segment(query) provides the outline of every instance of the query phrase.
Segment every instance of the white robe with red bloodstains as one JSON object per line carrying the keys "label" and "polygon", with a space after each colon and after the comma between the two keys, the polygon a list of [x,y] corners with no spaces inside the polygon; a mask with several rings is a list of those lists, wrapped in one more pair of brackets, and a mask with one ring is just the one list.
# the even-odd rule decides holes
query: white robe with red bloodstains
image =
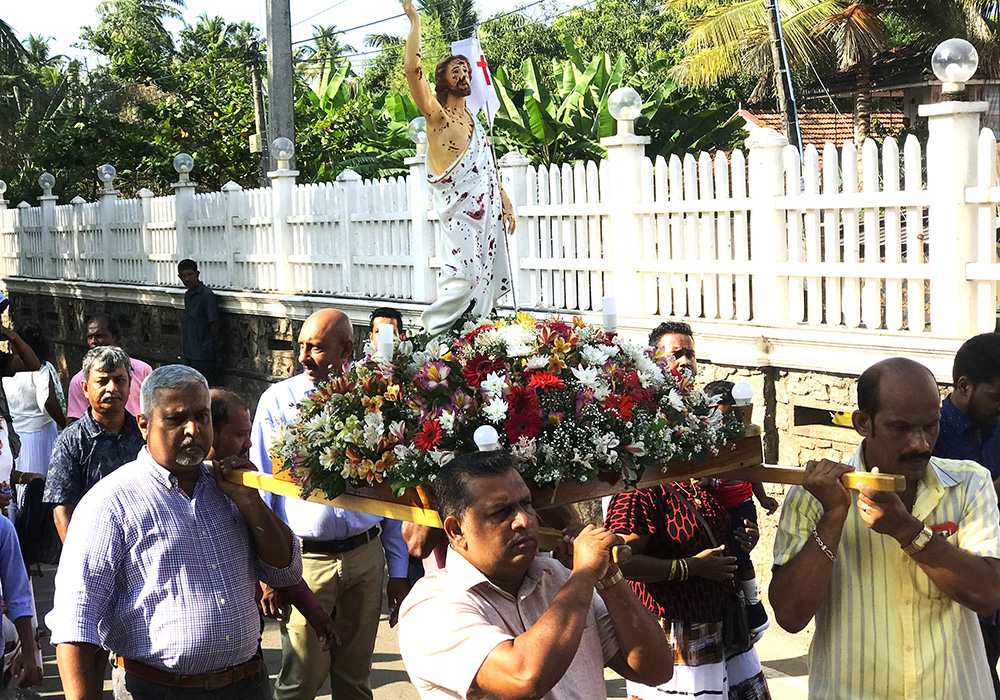
{"label": "white robe with red bloodstains", "polygon": [[484,128],[473,115],[474,130],[466,149],[446,171],[439,175],[428,173],[428,180],[433,192],[435,207],[440,217],[440,234],[437,244],[438,259],[442,262],[438,280],[438,298],[422,313],[421,321],[426,331],[433,337],[447,330],[469,309],[478,315],[487,315],[492,309],[494,302],[510,290],[510,286],[499,176]]}

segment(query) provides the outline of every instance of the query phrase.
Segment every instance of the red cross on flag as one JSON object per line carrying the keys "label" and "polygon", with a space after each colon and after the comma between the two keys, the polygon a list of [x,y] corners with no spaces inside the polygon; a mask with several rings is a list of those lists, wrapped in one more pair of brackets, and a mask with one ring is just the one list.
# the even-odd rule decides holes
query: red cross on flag
{"label": "red cross on flag", "polygon": [[456,41],[451,44],[452,54],[457,55],[462,55],[468,58],[472,66],[471,95],[466,100],[466,105],[470,112],[475,115],[484,108],[488,123],[492,126],[496,114],[500,106],[500,102],[487,61],[483,52],[478,38],[473,37],[467,39]]}

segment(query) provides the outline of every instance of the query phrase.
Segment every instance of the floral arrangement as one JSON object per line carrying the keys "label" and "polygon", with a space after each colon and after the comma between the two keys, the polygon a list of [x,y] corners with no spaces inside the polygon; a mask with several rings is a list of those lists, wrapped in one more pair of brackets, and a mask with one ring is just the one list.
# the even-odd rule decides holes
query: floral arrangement
{"label": "floral arrangement", "polygon": [[522,312],[512,319],[479,319],[459,323],[449,336],[428,341],[397,341],[392,360],[379,359],[369,343],[363,360],[346,367],[342,376],[324,383],[301,402],[296,419],[282,427],[271,450],[276,470],[283,464],[305,491],[320,490],[331,498],[343,493],[348,483],[357,486],[388,482],[395,491],[433,481],[438,469],[457,455],[477,450],[473,434],[481,425],[495,426],[501,446],[509,449],[525,480],[538,486],[556,486],[564,480],[586,481],[608,471],[634,485],[645,470],[676,459],[702,461],[718,451],[719,446],[744,433],[739,417],[719,412],[693,385],[692,377],[671,370],[664,353],[644,348],[575,318],[571,324],[557,319],[541,320]]}

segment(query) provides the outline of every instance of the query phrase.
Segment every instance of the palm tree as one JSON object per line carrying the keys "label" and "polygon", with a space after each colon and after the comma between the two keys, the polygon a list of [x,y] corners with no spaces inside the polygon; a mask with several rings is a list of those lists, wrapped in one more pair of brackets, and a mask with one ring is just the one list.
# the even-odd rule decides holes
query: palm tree
{"label": "palm tree", "polygon": [[316,80],[318,84],[322,84],[327,69],[331,67],[342,54],[355,52],[355,48],[351,45],[342,43],[338,37],[339,33],[335,25],[324,26],[320,25],[313,25],[313,40],[315,47],[305,47],[301,54],[303,61],[309,61],[301,71],[307,78]]}
{"label": "palm tree", "polygon": [[182,19],[181,10],[186,8],[185,0],[102,0],[96,8],[98,14],[107,14],[118,10],[124,4],[134,2],[141,12],[152,15],[160,19]]}
{"label": "palm tree", "polygon": [[237,26],[229,23],[221,16],[210,17],[203,13],[198,16],[194,25],[182,29],[179,34],[184,44],[181,52],[193,52],[199,54],[205,53],[213,47],[218,47],[232,42],[237,34]]}
{"label": "palm tree", "polygon": [[[886,46],[885,16],[891,12],[919,29],[931,46],[938,37],[965,36],[995,57],[997,48],[988,24],[981,14],[985,5],[996,5],[995,0],[781,0],[783,31],[789,61],[793,68],[804,69],[821,58],[838,55],[842,69],[858,63],[858,82],[855,93],[855,130],[860,143],[870,130],[870,69],[873,57]],[[770,44],[774,35],[773,23],[768,15],[768,0],[717,0],[693,21],[686,44],[687,57],[674,68],[673,75],[682,84],[708,86],[746,70],[760,78],[752,98],[764,96],[776,68]],[[704,5],[694,0],[665,0],[665,9],[686,9]]]}
{"label": "palm tree", "polygon": [[448,43],[473,36],[478,25],[478,14],[475,8],[475,0],[423,0],[422,7],[423,13],[437,20],[441,27],[444,41]]}
{"label": "palm tree", "polygon": [[0,19],[0,75],[10,75],[16,72],[17,68],[28,58],[28,54],[12,27]]}

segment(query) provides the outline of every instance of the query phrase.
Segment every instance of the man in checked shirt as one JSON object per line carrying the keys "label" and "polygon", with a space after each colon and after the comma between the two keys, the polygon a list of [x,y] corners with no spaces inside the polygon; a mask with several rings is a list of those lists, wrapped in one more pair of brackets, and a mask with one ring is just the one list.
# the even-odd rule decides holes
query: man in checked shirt
{"label": "man in checked shirt", "polygon": [[288,528],[261,502],[258,492],[223,480],[228,464],[202,463],[213,441],[210,396],[205,377],[191,368],[175,365],[156,369],[143,384],[138,424],[148,443],[135,460],[99,482],[78,504],[68,534],[56,580],[54,607],[49,619],[66,700],[101,700],[102,679],[97,673],[103,645],[117,658],[113,676],[115,700],[151,700],[169,697],[190,700],[270,700],[270,686],[258,653],[259,619],[254,595],[257,578],[277,587],[291,586],[301,578],[301,549]]}

